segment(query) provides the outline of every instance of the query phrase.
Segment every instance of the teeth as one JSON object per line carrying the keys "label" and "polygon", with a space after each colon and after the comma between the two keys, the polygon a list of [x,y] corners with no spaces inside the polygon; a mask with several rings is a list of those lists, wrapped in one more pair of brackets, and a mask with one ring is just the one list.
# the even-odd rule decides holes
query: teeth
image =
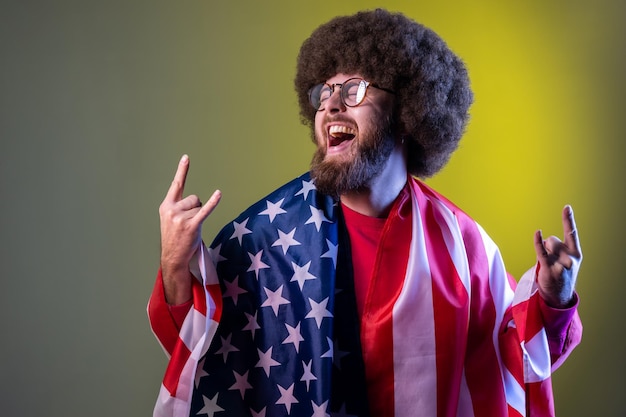
{"label": "teeth", "polygon": [[356,134],[355,130],[351,128],[346,126],[336,125],[332,125],[329,129],[329,134],[334,137],[340,135],[348,134],[349,135],[354,135]]}

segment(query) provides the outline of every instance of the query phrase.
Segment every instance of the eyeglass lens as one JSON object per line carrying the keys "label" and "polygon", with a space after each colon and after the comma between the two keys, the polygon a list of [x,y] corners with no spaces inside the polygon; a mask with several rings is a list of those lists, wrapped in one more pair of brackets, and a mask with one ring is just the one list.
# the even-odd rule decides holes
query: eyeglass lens
{"label": "eyeglass lens", "polygon": [[359,105],[365,97],[369,83],[363,79],[357,78],[347,80],[347,81],[342,84],[333,84],[335,85],[321,84],[317,85],[310,90],[310,101],[313,107],[317,110],[323,110],[325,102],[329,99],[336,88],[340,88],[340,97],[345,106],[352,107]]}

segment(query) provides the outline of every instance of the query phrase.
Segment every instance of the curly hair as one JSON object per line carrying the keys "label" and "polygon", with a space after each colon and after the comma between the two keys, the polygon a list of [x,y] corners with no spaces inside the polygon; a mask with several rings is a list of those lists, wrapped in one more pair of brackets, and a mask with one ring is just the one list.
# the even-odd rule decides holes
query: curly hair
{"label": "curly hair", "polygon": [[396,96],[393,112],[394,126],[408,145],[408,170],[410,174],[422,178],[432,176],[444,166],[457,146],[469,118],[468,111],[473,99],[466,68],[461,60],[452,52],[438,35],[431,30],[399,13],[394,13],[381,9],[363,11],[353,15],[337,17],[316,29],[302,45],[297,61],[297,70],[294,82],[299,102],[302,121],[314,130],[315,109],[309,104],[308,91],[312,86],[324,82],[338,73],[358,73],[371,82],[394,91]]}

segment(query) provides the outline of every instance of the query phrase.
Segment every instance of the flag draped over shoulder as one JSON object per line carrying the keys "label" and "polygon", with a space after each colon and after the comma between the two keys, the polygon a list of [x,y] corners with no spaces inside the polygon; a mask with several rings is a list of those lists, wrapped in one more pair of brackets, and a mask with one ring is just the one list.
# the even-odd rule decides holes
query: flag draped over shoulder
{"label": "flag draped over shoulder", "polygon": [[379,245],[372,285],[359,327],[346,242],[340,209],[333,200],[318,193],[307,173],[253,205],[219,233],[210,248],[212,263],[204,246],[199,249],[195,262],[194,305],[178,332],[165,303],[159,278],[148,307],[153,330],[170,359],[155,409],[154,416],[225,415],[252,416],[313,416],[348,415],[403,416],[554,416],[550,381],[551,369],[550,352],[540,310],[534,268],[517,285],[507,274],[496,245],[472,219],[436,192],[411,178],[408,196],[389,216]]}
{"label": "flag draped over shoulder", "polygon": [[152,329],[169,359],[168,366],[159,393],[153,417],[180,416],[188,416],[198,362],[206,352],[213,338],[221,316],[222,302],[218,279],[207,249],[202,245],[192,259],[192,272],[196,279],[193,283],[193,305],[186,317],[179,332],[176,327],[164,302],[162,280],[158,279],[148,309]]}

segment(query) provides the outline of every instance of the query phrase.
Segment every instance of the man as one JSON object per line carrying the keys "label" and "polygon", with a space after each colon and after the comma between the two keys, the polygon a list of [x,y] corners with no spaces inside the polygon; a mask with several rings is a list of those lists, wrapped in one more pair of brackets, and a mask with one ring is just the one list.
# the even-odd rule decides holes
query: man
{"label": "man", "polygon": [[401,15],[379,10],[334,19],[316,30],[301,48],[295,81],[303,120],[310,125],[317,148],[310,170],[252,206],[219,233],[208,252],[201,241],[201,226],[221,198],[218,190],[203,206],[197,196],[184,197],[183,188],[189,165],[188,156],[182,157],[172,184],[160,208],[162,245],[161,267],[149,306],[151,325],[170,358],[154,415],[319,416],[335,415],[382,416],[487,416],[554,415],[549,375],[580,341],[582,327],[576,312],[575,282],[582,255],[571,207],[563,208],[564,241],[536,233],[534,240],[538,263],[517,284],[506,273],[497,248],[480,226],[450,202],[415,178],[432,176],[446,163],[464,131],[472,98],[465,67],[436,34]]}

